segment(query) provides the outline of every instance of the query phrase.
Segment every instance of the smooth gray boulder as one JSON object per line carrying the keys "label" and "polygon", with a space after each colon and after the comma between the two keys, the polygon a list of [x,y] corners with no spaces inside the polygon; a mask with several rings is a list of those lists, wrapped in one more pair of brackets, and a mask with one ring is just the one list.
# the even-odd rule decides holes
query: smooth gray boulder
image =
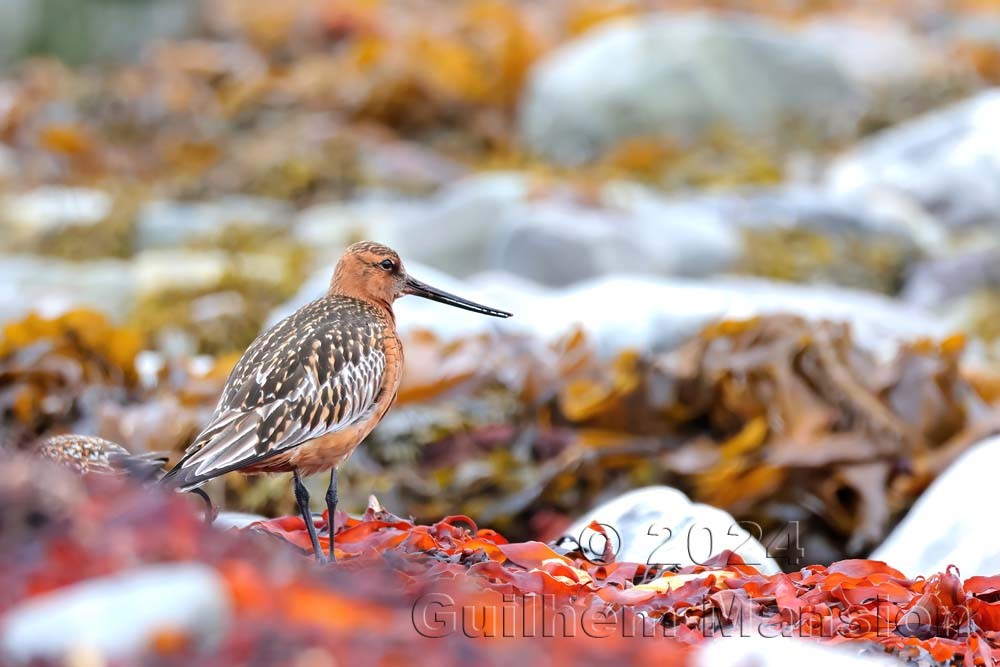
{"label": "smooth gray boulder", "polygon": [[396,209],[393,213],[386,213],[369,228],[369,238],[377,239],[398,251],[406,261],[428,264],[454,275],[468,275],[483,269],[500,229],[505,226],[528,195],[531,187],[531,180],[523,173],[502,171],[489,173],[460,180],[445,188],[430,200],[415,206]]}
{"label": "smooth gray boulder", "polygon": [[827,175],[828,185],[837,193],[870,198],[887,194],[905,197],[917,203],[922,211],[938,220],[948,228],[953,236],[981,233],[988,235],[995,244],[1000,234],[1000,94],[1000,89],[990,89],[971,98],[881,132],[858,145],[835,161]]}
{"label": "smooth gray boulder", "polygon": [[834,195],[818,187],[795,185],[752,189],[728,194],[704,193],[672,196],[635,182],[611,181],[583,192],[570,181],[539,179],[523,172],[492,172],[457,181],[430,200],[392,201],[323,206],[301,216],[296,232],[309,246],[340,249],[352,238],[376,238],[396,249],[406,261],[424,263],[453,275],[465,276],[485,270],[511,273],[545,285],[564,286],[609,274],[624,273],[700,277],[729,272],[757,273],[808,282],[829,282],[892,292],[910,263],[941,245],[942,230],[904,209],[855,197]]}
{"label": "smooth gray boulder", "polygon": [[[949,27],[939,27],[933,32],[921,32],[907,22],[846,11],[839,13],[820,13],[798,25],[796,32],[808,44],[829,54],[865,94],[865,127],[888,127],[971,94],[982,87],[982,80],[973,70],[968,58],[955,57],[955,38],[940,34]],[[945,21],[955,20],[950,15]]]}
{"label": "smooth gray boulder", "polygon": [[640,185],[624,182],[612,182],[601,188],[601,203],[586,205],[564,195],[528,198],[511,205],[494,231],[494,239],[484,268],[508,272],[546,285],[563,286],[604,275],[619,273],[701,276],[722,272],[737,265],[743,249],[739,231],[715,211],[696,201],[674,201]]}
{"label": "smooth gray boulder", "polygon": [[729,16],[698,13],[659,13],[609,22],[556,49],[533,67],[520,106],[520,132],[528,149],[558,163],[576,164],[594,159],[625,139],[658,136],[695,140],[711,130],[723,129],[774,143],[792,135],[818,141],[854,136],[863,108],[863,94],[832,57],[774,23],[744,16]]}
{"label": "smooth gray boulder", "polygon": [[969,333],[971,339],[967,357],[994,364],[1000,357],[1000,338],[997,334],[996,324],[1000,310],[1000,244],[996,247],[958,251],[954,254],[930,259],[913,267],[900,295],[905,302],[933,313],[954,330]]}
{"label": "smooth gray boulder", "polygon": [[990,249],[974,250],[932,260],[916,265],[901,294],[904,300],[920,307],[937,310],[950,308],[963,298],[981,291],[1000,292],[1000,247]]}

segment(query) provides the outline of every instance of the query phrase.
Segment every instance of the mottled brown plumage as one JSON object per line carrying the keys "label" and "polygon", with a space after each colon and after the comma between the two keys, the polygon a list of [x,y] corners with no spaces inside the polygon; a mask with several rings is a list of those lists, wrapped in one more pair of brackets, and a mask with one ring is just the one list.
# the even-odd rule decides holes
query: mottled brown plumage
{"label": "mottled brown plumage", "polygon": [[152,480],[159,475],[168,460],[168,456],[157,452],[135,455],[116,443],[98,437],[73,434],[50,437],[38,446],[38,453],[42,456],[73,470],[80,474],[97,474],[130,475],[144,481]]}
{"label": "mottled brown plumage", "polygon": [[295,449],[307,441],[341,431],[355,424],[369,422],[383,391],[387,398],[395,395],[398,372],[386,382],[387,359],[401,359],[400,345],[392,331],[391,320],[379,309],[363,301],[342,295],[331,295],[310,303],[255,340],[232,371],[212,420],[188,450],[173,474],[179,487],[190,488],[228,471],[278,471],[298,468],[306,475],[337,465],[349,452],[327,452],[330,461],[316,461],[312,465],[294,466],[291,462],[302,454]]}
{"label": "mottled brown plumage", "polygon": [[295,474],[296,495],[317,551],[318,545],[308,513],[308,497],[299,476],[333,469],[327,501],[331,519],[336,502],[336,469],[378,424],[395,399],[402,371],[403,350],[396,333],[392,302],[401,295],[412,294],[501,318],[510,314],[476,304],[425,285],[407,275],[397,254],[382,244],[363,242],[349,247],[335,269],[328,293],[292,314],[253,341],[231,373],[212,418],[165,479],[182,489],[193,489],[222,474],[238,470],[246,473],[291,471]]}

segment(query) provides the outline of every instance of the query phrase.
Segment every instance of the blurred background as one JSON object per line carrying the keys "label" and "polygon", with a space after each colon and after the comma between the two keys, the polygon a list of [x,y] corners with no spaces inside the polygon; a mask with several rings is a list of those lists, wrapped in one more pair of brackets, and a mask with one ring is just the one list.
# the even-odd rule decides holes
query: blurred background
{"label": "blurred background", "polygon": [[[398,406],[344,468],[341,489],[344,506],[356,512],[373,492],[392,511],[426,520],[464,513],[514,539],[552,539],[592,505],[639,486],[663,482],[777,535],[796,521],[810,563],[869,553],[947,465],[1000,426],[1000,91],[1000,4],[991,0],[840,2],[820,0],[464,2],[369,0],[0,0],[0,435],[5,448],[31,449],[42,436],[72,431],[100,435],[137,451],[181,451],[209,416],[232,364],[260,330],[322,293],[343,247],[366,238],[392,245],[419,279],[516,314],[504,323],[415,299],[401,300],[395,312],[406,337],[407,363]],[[208,489],[227,508],[271,515],[295,511],[286,479],[230,476]]]}

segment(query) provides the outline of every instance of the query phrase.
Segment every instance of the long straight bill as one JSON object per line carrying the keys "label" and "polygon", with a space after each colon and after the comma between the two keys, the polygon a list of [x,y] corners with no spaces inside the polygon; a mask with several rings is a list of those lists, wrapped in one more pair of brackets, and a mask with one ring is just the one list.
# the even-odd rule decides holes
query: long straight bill
{"label": "long straight bill", "polygon": [[476,303],[428,285],[411,277],[407,277],[405,285],[404,293],[421,297],[467,310],[495,317],[504,318],[511,317],[512,313],[496,309]]}

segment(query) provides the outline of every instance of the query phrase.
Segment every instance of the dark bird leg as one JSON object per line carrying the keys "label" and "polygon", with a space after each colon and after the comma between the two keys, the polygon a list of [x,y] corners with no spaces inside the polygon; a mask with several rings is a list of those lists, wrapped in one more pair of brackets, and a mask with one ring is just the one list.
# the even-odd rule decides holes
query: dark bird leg
{"label": "dark bird leg", "polygon": [[216,509],[207,493],[201,488],[190,489],[189,492],[198,496],[206,503],[206,510],[205,521],[206,525],[212,525],[216,517]]}
{"label": "dark bird leg", "polygon": [[330,480],[326,495],[326,501],[328,513],[328,517],[327,528],[330,540],[329,553],[328,562],[336,562],[334,543],[335,521],[335,514],[338,501],[338,470],[335,466],[331,471]]}
{"label": "dark bird leg", "polygon": [[309,495],[307,490],[302,481],[297,469],[293,474],[295,496],[301,514],[306,526],[313,548],[315,558],[319,562],[324,562],[324,557],[321,549],[310,509]]}

